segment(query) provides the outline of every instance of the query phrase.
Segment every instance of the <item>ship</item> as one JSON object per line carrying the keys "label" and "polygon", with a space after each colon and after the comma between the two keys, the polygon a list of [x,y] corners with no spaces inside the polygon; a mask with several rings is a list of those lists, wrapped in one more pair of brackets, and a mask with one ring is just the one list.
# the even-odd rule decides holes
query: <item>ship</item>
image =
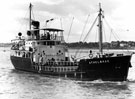
{"label": "ship", "polygon": [[91,81],[100,79],[104,81],[126,81],[127,79],[128,74],[129,70],[129,67],[132,67],[130,62],[132,55],[133,54],[126,55],[122,54],[106,53],[103,52],[102,41],[103,37],[102,36],[102,16],[103,10],[102,12],[101,4],[99,4],[98,22],[99,34],[99,51],[95,57],[90,49],[90,51],[88,55],[90,57],[86,58],[82,58],[78,60],[75,58],[71,58],[71,56],[69,56],[69,51],[64,39],[64,30],[62,29],[44,27],[46,28],[40,28],[40,22],[31,20],[31,13],[32,5],[30,4],[29,8],[30,12],[29,19],[29,29],[26,34],[27,34],[26,38],[23,38],[21,32],[18,33],[18,38],[12,40],[12,44],[11,51],[10,59],[15,69],[18,70],[36,73],[46,75],[46,76],[59,77],[73,79],[80,80],[84,80]]}

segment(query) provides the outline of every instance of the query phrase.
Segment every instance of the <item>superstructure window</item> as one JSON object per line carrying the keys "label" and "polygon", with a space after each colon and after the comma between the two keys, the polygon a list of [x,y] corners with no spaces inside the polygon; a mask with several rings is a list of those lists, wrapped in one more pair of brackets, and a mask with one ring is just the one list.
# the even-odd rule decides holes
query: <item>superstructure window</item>
{"label": "superstructure window", "polygon": [[50,45],[50,42],[47,42],[47,45]]}
{"label": "superstructure window", "polygon": [[47,45],[45,41],[44,44],[45,45]]}
{"label": "superstructure window", "polygon": [[49,41],[48,40],[47,45],[55,45],[55,42],[53,41]]}
{"label": "superstructure window", "polygon": [[55,43],[56,42],[52,41],[51,40],[50,45],[55,45]]}

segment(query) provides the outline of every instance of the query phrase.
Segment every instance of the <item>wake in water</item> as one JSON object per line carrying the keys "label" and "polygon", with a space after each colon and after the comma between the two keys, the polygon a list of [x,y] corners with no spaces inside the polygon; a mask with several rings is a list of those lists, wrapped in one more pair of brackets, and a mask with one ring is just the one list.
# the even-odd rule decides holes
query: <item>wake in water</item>
{"label": "wake in water", "polygon": [[102,99],[100,98],[107,99],[119,99],[117,98],[124,99],[134,99],[135,97],[135,72],[135,56],[133,56],[131,61],[133,67],[129,69],[129,71],[128,80],[123,82],[101,81],[103,80],[87,81],[80,81],[68,79],[64,79],[59,77],[48,77],[44,75],[37,74],[28,72],[20,71],[14,69],[10,62],[9,55],[10,55],[8,50],[4,54],[1,50],[0,55],[1,56],[0,63],[0,86],[1,84],[0,93],[0,99]]}

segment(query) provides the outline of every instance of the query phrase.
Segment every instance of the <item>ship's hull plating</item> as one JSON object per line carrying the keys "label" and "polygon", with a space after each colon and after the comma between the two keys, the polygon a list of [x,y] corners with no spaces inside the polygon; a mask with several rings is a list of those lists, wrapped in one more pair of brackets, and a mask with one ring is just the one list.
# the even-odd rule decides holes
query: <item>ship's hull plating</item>
{"label": "ship's hull plating", "polygon": [[[71,78],[79,80],[79,79],[84,80],[95,80],[99,79],[107,81],[123,81],[127,80],[128,72],[130,66],[131,68],[131,64],[130,61],[131,57],[130,55],[128,56],[111,57],[105,58],[88,59],[84,59],[80,60],[79,65],[77,66],[69,66],[72,68],[76,68],[75,70],[71,71],[59,72],[58,70],[54,71],[56,67],[50,66],[40,66],[37,64],[33,64],[30,58],[26,58],[13,56],[10,57],[11,59],[12,64],[14,65],[15,69],[20,70],[32,72],[34,72],[47,75],[63,77],[67,78]],[[45,69],[49,67],[50,67],[50,70],[47,70]],[[58,68],[60,68],[59,66]]]}
{"label": "ship's hull plating", "polygon": [[131,64],[130,61],[131,57],[130,55],[128,56],[112,57],[104,58],[92,59],[88,59],[84,60],[84,59],[80,61],[79,65],[79,69],[86,72],[87,77],[90,78],[96,79],[100,79],[108,81],[123,81],[127,80],[128,72],[130,66],[131,68]]}

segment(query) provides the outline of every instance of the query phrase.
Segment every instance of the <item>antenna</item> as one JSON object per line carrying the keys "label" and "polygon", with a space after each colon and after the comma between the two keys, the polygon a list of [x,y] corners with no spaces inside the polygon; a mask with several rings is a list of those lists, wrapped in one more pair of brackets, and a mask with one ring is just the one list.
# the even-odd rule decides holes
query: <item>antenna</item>
{"label": "antenna", "polygon": [[32,8],[32,4],[30,2],[29,9],[29,30],[31,30],[31,14]]}

